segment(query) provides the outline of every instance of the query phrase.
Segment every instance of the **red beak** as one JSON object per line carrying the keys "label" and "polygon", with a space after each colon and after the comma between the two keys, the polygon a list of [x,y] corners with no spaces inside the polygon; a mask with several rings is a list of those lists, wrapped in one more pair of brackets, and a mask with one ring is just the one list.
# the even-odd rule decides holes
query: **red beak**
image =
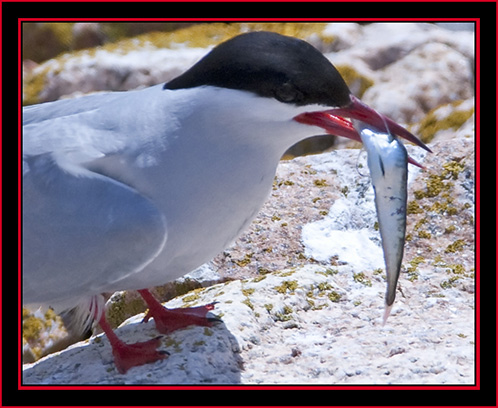
{"label": "red beak", "polygon": [[[311,112],[300,114],[294,118],[297,122],[310,125],[318,126],[324,129],[327,133],[348,138],[361,142],[361,138],[350,121],[344,119],[341,117],[348,117],[352,119],[357,119],[370,125],[375,129],[382,132],[389,132],[405,139],[423,148],[429,152],[432,152],[423,142],[397,123],[369,107],[351,94],[351,102],[347,107],[334,109],[326,111]],[[408,161],[412,164],[423,167],[410,157]]]}

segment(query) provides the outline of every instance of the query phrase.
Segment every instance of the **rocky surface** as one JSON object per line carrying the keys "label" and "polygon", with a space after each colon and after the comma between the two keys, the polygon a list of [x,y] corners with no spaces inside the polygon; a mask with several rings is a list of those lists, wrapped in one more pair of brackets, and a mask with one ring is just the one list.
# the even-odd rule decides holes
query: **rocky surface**
{"label": "rocky surface", "polygon": [[[425,172],[411,167],[408,226],[408,239],[396,303],[386,325],[382,325],[385,279],[371,186],[368,177],[360,173],[366,170],[365,161],[356,150],[344,150],[296,159],[280,166],[277,179],[292,181],[278,186],[247,234],[215,260],[220,275],[243,278],[192,291],[167,303],[168,307],[192,306],[218,301],[214,312],[223,321],[209,328],[191,327],[163,337],[162,348],[172,354],[166,361],[132,369],[125,375],[119,374],[114,367],[108,341],[100,335],[24,367],[24,384],[120,384],[124,383],[203,384],[315,383],[328,384],[471,384],[474,380],[474,250],[473,139],[462,139],[433,143],[434,154],[423,156],[411,148],[411,154],[426,166]],[[143,313],[124,322],[117,333],[129,343],[157,336],[153,322],[141,323]],[[321,195],[329,210],[324,212],[305,203]],[[317,179],[321,181],[318,190],[312,191]],[[280,209],[278,220],[274,217],[276,208]]]}
{"label": "rocky surface", "polygon": [[[27,384],[79,384],[160,383],[164,384],[231,383],[252,383],[471,384],[474,380],[474,212],[475,208],[473,70],[473,32],[465,31],[452,32],[430,24],[377,24],[365,25],[337,23],[321,26],[319,34],[303,30],[299,34],[317,44],[341,69],[352,89],[373,107],[410,126],[410,130],[426,139],[434,153],[426,155],[420,149],[408,146],[410,155],[427,167],[422,171],[410,165],[407,241],[396,303],[387,324],[382,327],[383,297],[385,290],[384,266],[365,153],[355,147],[280,163],[271,196],[250,228],[236,243],[187,279],[155,289],[163,301],[182,294],[168,304],[169,308],[219,301],[214,311],[223,321],[210,328],[192,327],[163,337],[162,348],[172,353],[167,360],[119,374],[114,368],[107,339],[99,335],[24,367],[23,381]],[[175,50],[157,48],[148,36],[149,45],[118,47],[120,51],[98,50],[52,60],[32,69],[26,79],[28,99],[50,94],[53,99],[76,92],[141,86],[138,77],[147,78],[142,84],[165,81],[151,74],[157,69],[174,76],[207,52],[205,47],[177,46]],[[24,347],[37,356],[54,343],[61,322],[52,315],[26,313],[24,332],[31,334]],[[115,325],[145,309],[132,293],[115,293],[109,302],[109,316]],[[129,343],[157,336],[153,322],[141,324],[141,314],[127,320],[117,332]],[[126,86],[111,83],[121,70],[129,82]]]}

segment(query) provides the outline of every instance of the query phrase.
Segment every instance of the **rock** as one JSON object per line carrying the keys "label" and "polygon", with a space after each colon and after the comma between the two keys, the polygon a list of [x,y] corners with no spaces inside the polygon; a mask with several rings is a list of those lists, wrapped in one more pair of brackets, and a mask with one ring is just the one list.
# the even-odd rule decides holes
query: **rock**
{"label": "rock", "polygon": [[[434,155],[408,145],[409,153],[427,167],[424,172],[410,165],[409,210],[405,256],[395,305],[386,325],[382,327],[385,281],[378,233],[375,229],[373,195],[364,158],[355,150],[344,150],[295,159],[281,164],[272,196],[248,232],[213,263],[224,266],[217,272],[224,277],[245,277],[196,290],[166,303],[168,307],[193,306],[218,301],[214,312],[223,321],[209,328],[191,327],[163,337],[161,348],[172,353],[167,360],[132,369],[125,375],[119,374],[114,367],[108,341],[100,335],[24,367],[23,384],[245,384],[276,383],[301,384],[472,384],[474,380],[474,248],[473,139],[463,138],[431,144]],[[127,342],[140,341],[157,336],[153,322],[141,323],[142,313],[122,323],[117,333]],[[357,247],[366,242],[369,249],[357,256]],[[318,209],[313,204],[324,205],[328,211]]]}
{"label": "rock", "polygon": [[455,49],[469,59],[474,59],[474,35],[472,31],[450,31],[433,24],[423,23],[374,23],[355,27],[348,23],[343,27],[343,23],[330,23],[326,29],[326,33],[333,34],[339,32],[340,48],[333,53],[331,59],[337,63],[351,63],[360,65],[373,71],[377,71],[404,57],[419,47],[431,43],[441,43]]}
{"label": "rock", "polygon": [[435,140],[449,140],[462,137],[469,138],[474,138],[474,129],[475,115],[474,98],[464,100],[460,100],[451,103],[443,104],[429,111],[419,122],[412,126],[411,131],[419,135],[424,142],[428,143]]}
{"label": "rock", "polygon": [[[67,337],[67,333],[60,317],[50,310],[42,311],[41,309],[32,311],[24,307],[22,313],[23,327],[23,363],[33,362],[45,355],[57,350],[54,347],[60,339]],[[63,349],[72,343],[69,343],[58,349]],[[79,340],[77,338],[73,343]]]}
{"label": "rock", "polygon": [[98,22],[78,22],[74,23],[48,22],[23,22],[22,28],[23,40],[23,58],[28,58],[40,63],[62,53],[105,44],[115,42],[127,37],[132,37],[153,31],[160,31],[167,32],[191,25],[196,23],[162,22],[112,22],[108,23]]}
{"label": "rock", "polygon": [[[474,61],[474,34],[470,31],[449,31],[433,24],[421,23],[376,23],[358,27],[345,26],[344,36],[351,39],[350,43],[339,36],[341,47],[326,55],[335,65],[354,67],[358,74],[370,80],[374,84],[364,91],[362,100],[398,122],[405,123],[415,123],[431,110],[442,104],[468,98],[473,95]],[[331,23],[327,29],[329,33],[341,32],[342,23]]]}
{"label": "rock", "polygon": [[370,104],[387,116],[404,123],[413,123],[418,121],[430,110],[442,104],[470,98],[473,94],[473,71],[468,59],[457,51],[444,44],[438,43],[428,43],[420,46],[406,56],[385,68],[379,78],[379,82],[365,91],[363,99],[365,103]]}
{"label": "rock", "polygon": [[360,39],[362,36],[362,26],[356,23],[351,23],[346,22],[342,23],[332,23],[328,24],[324,31],[325,34],[330,36],[335,39],[324,51],[331,52],[336,52],[353,47]]}

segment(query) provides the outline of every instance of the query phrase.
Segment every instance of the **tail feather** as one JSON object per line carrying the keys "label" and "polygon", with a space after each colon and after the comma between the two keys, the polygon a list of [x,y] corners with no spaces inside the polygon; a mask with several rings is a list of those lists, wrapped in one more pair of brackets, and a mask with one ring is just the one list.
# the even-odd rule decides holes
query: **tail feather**
{"label": "tail feather", "polygon": [[[101,295],[97,295],[79,300],[77,304],[71,308],[61,311],[60,315],[68,332],[74,335],[80,335],[93,329],[95,322],[98,322],[105,311],[105,307],[104,297]],[[54,309],[57,313],[57,308]]]}

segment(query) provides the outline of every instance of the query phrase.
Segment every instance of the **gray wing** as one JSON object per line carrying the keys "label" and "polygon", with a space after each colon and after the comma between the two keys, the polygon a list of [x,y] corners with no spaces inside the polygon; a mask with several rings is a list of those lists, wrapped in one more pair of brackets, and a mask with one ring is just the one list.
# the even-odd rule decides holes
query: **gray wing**
{"label": "gray wing", "polygon": [[52,152],[36,155],[25,155],[23,165],[22,241],[23,297],[25,303],[47,303],[67,300],[73,297],[96,294],[103,291],[119,289],[119,281],[129,275],[139,271],[155,258],[165,244],[167,234],[165,218],[151,201],[132,188],[108,177],[94,173],[72,162],[65,162]]}
{"label": "gray wing", "polygon": [[91,95],[78,98],[45,103],[23,108],[23,154],[32,156],[45,153],[58,152],[63,153],[74,162],[83,163],[109,155],[124,154],[132,156],[141,154],[148,149],[152,154],[166,147],[169,135],[167,124],[174,121],[174,115],[171,111],[171,102],[161,85],[136,91],[107,93]]}

